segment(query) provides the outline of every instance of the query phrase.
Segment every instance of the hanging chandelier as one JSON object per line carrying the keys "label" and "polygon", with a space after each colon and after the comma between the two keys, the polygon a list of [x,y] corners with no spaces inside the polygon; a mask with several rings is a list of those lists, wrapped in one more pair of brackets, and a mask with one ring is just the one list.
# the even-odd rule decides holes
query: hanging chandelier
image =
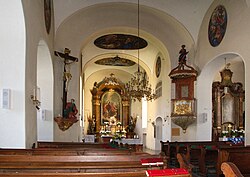
{"label": "hanging chandelier", "polygon": [[[149,84],[149,79],[145,70],[140,69],[139,60],[139,53],[140,47],[138,47],[138,68],[131,79],[125,86],[128,94],[133,101],[137,101],[135,100],[141,101],[143,97],[144,98],[148,101],[153,101],[151,100],[155,99],[155,94],[153,93],[152,92],[151,84]],[[138,46],[140,46],[139,24],[139,0],[138,1],[138,40]]]}

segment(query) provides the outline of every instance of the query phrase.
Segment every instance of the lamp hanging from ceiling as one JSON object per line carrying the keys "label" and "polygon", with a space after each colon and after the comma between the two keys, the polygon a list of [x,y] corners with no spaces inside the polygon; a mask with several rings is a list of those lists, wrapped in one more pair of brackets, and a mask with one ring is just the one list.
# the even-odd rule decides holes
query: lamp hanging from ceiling
{"label": "lamp hanging from ceiling", "polygon": [[[155,95],[151,87],[151,84],[149,84],[149,79],[145,70],[140,69],[139,59],[140,57],[139,53],[140,47],[138,47],[138,66],[137,70],[134,74],[130,81],[127,84],[126,82],[126,87],[125,85],[128,94],[131,98],[134,101],[139,100],[137,101],[141,101],[142,98],[146,98],[147,101],[153,101],[151,100],[155,99]],[[139,0],[138,1],[138,16],[137,14],[138,20],[138,26],[137,30],[138,34],[138,40],[137,45],[140,46],[140,42],[139,25],[139,9],[140,5],[139,4]]]}

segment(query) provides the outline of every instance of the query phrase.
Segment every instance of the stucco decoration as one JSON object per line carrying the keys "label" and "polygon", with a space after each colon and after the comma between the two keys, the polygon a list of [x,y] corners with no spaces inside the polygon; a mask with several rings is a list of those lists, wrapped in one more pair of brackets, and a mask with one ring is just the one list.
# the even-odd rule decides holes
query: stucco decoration
{"label": "stucco decoration", "polygon": [[125,34],[108,34],[97,38],[94,42],[94,44],[98,47],[104,49],[123,49],[127,50],[140,49],[144,48],[148,45],[147,41],[139,37],[131,35]]}
{"label": "stucco decoration", "polygon": [[208,29],[208,36],[210,44],[214,47],[218,46],[221,42],[225,34],[227,25],[227,13],[225,7],[221,5],[218,5],[214,10],[210,18]]}

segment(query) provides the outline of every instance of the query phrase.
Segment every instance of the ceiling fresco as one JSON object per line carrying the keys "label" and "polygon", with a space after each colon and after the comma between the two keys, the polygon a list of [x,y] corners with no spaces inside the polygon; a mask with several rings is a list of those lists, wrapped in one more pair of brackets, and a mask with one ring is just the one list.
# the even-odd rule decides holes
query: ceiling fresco
{"label": "ceiling fresco", "polygon": [[132,66],[136,63],[128,59],[122,58],[118,56],[116,56],[114,57],[104,58],[96,61],[95,63],[101,65],[116,66]]}
{"label": "ceiling fresco", "polygon": [[123,34],[108,34],[97,38],[94,42],[94,44],[98,47],[104,49],[120,49],[127,50],[140,49],[144,48],[148,45],[147,41],[139,37],[133,35]]}

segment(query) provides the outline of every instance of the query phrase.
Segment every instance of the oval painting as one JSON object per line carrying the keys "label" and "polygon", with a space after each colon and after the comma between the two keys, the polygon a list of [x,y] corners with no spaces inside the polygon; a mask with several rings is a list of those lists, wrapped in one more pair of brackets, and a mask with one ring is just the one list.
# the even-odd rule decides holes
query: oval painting
{"label": "oval painting", "polygon": [[161,59],[158,55],[155,67],[156,75],[157,79],[160,75],[161,71]]}
{"label": "oval painting", "polygon": [[214,47],[218,46],[221,42],[225,34],[227,25],[227,13],[225,7],[221,5],[218,5],[214,10],[210,18],[208,30],[208,36],[210,44]]}
{"label": "oval painting", "polygon": [[94,44],[98,47],[104,49],[124,49],[122,50],[140,49],[144,48],[148,45],[147,41],[139,37],[133,35],[125,34],[108,34],[97,38],[94,42]]}

